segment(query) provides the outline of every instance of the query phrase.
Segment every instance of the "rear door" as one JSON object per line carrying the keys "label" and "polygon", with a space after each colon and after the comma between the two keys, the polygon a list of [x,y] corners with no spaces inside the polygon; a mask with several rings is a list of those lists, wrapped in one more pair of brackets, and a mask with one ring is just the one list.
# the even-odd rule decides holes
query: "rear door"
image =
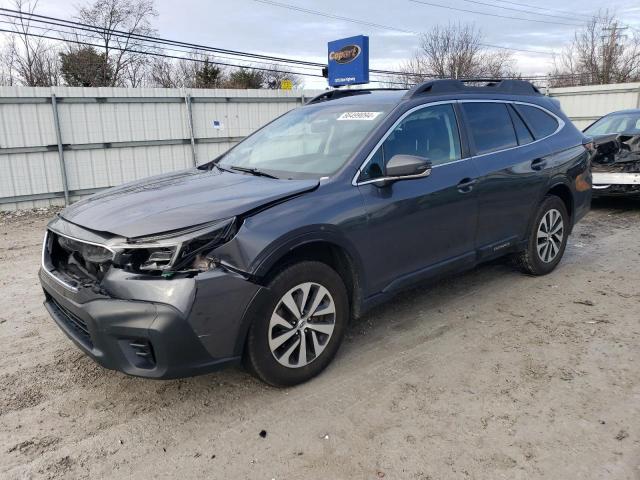
{"label": "rear door", "polygon": [[465,117],[475,166],[479,173],[478,182],[478,199],[479,207],[476,241],[480,259],[484,259],[498,255],[511,248],[525,236],[533,204],[538,200],[540,191],[547,183],[546,165],[550,151],[543,142],[536,142],[533,133],[510,102],[494,101],[463,101],[460,105]]}
{"label": "rear door", "polygon": [[[469,265],[475,261],[474,237],[477,219],[477,201],[473,185],[467,185],[468,181],[478,176],[471,159],[462,159],[462,145],[454,103],[420,106],[408,112],[391,128],[362,167],[356,183],[363,196],[368,216],[368,238],[363,248],[363,255],[368,266],[372,292],[395,290],[433,273]],[[401,180],[379,187],[374,181],[384,176],[386,163],[395,154],[417,155],[428,158],[432,163],[431,175],[421,178]]]}

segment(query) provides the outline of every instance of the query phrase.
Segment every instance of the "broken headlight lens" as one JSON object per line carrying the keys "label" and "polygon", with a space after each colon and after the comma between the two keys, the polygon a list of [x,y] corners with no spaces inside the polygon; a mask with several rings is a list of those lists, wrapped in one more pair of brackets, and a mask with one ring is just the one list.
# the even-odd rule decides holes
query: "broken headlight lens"
{"label": "broken headlight lens", "polygon": [[144,273],[166,274],[178,272],[195,271],[205,271],[213,268],[214,260],[208,256],[213,249],[230,240],[236,232],[236,218],[230,218],[223,220],[204,224],[182,230],[163,233],[155,235],[128,239],[127,243],[116,247],[115,265],[129,271]]}
{"label": "broken headlight lens", "polygon": [[79,241],[63,236],[58,236],[57,239],[59,245],[65,250],[70,253],[78,252],[85,261],[100,264],[112,260],[113,253],[104,247]]}

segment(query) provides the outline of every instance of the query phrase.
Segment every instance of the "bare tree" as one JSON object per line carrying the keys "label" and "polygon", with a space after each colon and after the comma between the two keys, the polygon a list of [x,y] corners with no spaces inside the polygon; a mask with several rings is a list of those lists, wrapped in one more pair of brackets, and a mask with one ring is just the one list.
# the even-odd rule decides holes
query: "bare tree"
{"label": "bare tree", "polygon": [[420,47],[411,59],[405,62],[400,68],[402,74],[393,80],[394,83],[400,83],[409,86],[424,80],[434,78],[509,77],[515,77],[514,62],[512,55],[507,51],[494,51],[487,48],[482,45],[483,34],[474,24],[452,23],[446,26],[436,26],[421,36]]}
{"label": "bare tree", "polygon": [[[151,36],[156,33],[151,24],[152,19],[157,16],[153,0],[97,0],[92,4],[79,7],[76,16],[79,21],[97,27],[97,33],[79,33],[80,36],[91,43],[99,43],[104,54],[104,62],[103,67],[105,82],[111,86],[128,85],[139,82],[141,70],[138,64],[146,61],[144,52],[155,49],[136,36]],[[107,83],[108,69],[112,69],[112,77]]]}
{"label": "bare tree", "polygon": [[216,63],[214,56],[207,55],[193,50],[186,58],[175,60],[164,58],[155,58],[151,63],[149,74],[149,84],[156,86],[168,88],[221,88],[225,87],[227,80],[227,74],[226,69]]}
{"label": "bare tree", "polygon": [[152,62],[149,55],[139,55],[139,57],[126,64],[123,74],[125,84],[133,88],[142,87],[148,84]]}
{"label": "bare tree", "polygon": [[0,66],[0,85],[11,86],[15,85],[17,81],[15,74],[16,68],[15,69],[16,61],[16,51],[9,44],[4,46],[1,53]]}
{"label": "bare tree", "polygon": [[55,46],[44,39],[34,36],[34,34],[29,15],[34,13],[37,7],[38,1],[14,0],[12,6],[14,10],[18,10],[21,14],[9,21],[11,30],[13,31],[6,47],[6,56],[3,60],[9,76],[12,80],[27,86],[46,86],[57,85],[60,81],[60,70]]}
{"label": "bare tree", "polygon": [[287,68],[277,64],[274,65],[264,72],[264,87],[270,89],[280,89],[284,80],[290,80],[294,89],[301,86],[303,82],[299,76],[290,72]]}
{"label": "bare tree", "polygon": [[640,33],[634,30],[630,31],[620,23],[616,16],[606,11],[601,11],[591,19],[584,28],[575,32],[573,42],[554,58],[554,67],[551,77],[551,86],[573,86],[593,84],[622,83],[640,80]]}
{"label": "bare tree", "polygon": [[151,86],[166,88],[178,88],[182,86],[182,81],[177,64],[177,62],[161,57],[152,59],[149,74],[149,82]]}
{"label": "bare tree", "polygon": [[197,52],[193,52],[187,57],[176,62],[176,70],[180,83],[179,85],[186,88],[196,88],[196,79],[198,72],[200,69],[200,62],[206,60],[206,55],[198,54]]}

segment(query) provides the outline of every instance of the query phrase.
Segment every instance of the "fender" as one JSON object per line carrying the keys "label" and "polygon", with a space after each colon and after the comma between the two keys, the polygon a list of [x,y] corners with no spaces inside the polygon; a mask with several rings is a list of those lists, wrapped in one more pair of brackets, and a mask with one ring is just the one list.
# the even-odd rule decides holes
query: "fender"
{"label": "fender", "polygon": [[284,236],[280,237],[269,244],[256,258],[252,263],[250,268],[251,274],[261,278],[285,255],[296,248],[313,243],[320,242],[328,243],[336,246],[344,250],[352,260],[359,279],[363,278],[363,262],[358,250],[352,242],[342,233],[340,229],[332,225],[314,225],[306,228],[302,231],[293,232]]}

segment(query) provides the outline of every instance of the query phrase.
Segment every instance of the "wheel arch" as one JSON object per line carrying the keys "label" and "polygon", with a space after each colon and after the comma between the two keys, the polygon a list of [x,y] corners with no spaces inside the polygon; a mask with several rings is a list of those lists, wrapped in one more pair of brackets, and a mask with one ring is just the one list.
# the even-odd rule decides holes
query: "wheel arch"
{"label": "wheel arch", "polygon": [[574,219],[574,209],[575,203],[570,185],[567,179],[560,177],[556,177],[550,181],[546,187],[540,193],[538,200],[532,206],[530,210],[526,233],[528,234],[532,230],[536,214],[540,205],[548,195],[554,195],[561,199],[565,205],[569,218],[570,233],[573,227]]}
{"label": "wheel arch", "polygon": [[305,234],[285,242],[273,242],[280,245],[259,262],[252,275],[263,287],[249,303],[246,308],[242,319],[242,324],[236,344],[236,350],[240,356],[244,356],[247,336],[250,327],[251,313],[254,308],[254,302],[259,301],[262,295],[269,295],[268,283],[273,278],[284,268],[300,261],[309,260],[321,261],[335,270],[343,280],[347,289],[350,308],[350,318],[356,318],[361,315],[364,292],[364,283],[361,260],[354,248],[340,238],[330,234],[326,231]]}
{"label": "wheel arch", "polygon": [[571,189],[565,182],[560,181],[552,185],[546,192],[545,196],[552,195],[559,197],[564,203],[568,213],[570,220],[570,224],[573,225],[575,203]]}
{"label": "wheel arch", "polygon": [[326,264],[337,272],[345,284],[349,296],[351,316],[356,317],[360,315],[364,289],[362,262],[355,248],[345,239],[333,232],[327,231],[321,231],[302,235],[281,244],[260,262],[256,269],[254,274],[263,285],[267,285],[269,281],[283,269],[290,265],[301,261],[310,260],[319,261]]}

